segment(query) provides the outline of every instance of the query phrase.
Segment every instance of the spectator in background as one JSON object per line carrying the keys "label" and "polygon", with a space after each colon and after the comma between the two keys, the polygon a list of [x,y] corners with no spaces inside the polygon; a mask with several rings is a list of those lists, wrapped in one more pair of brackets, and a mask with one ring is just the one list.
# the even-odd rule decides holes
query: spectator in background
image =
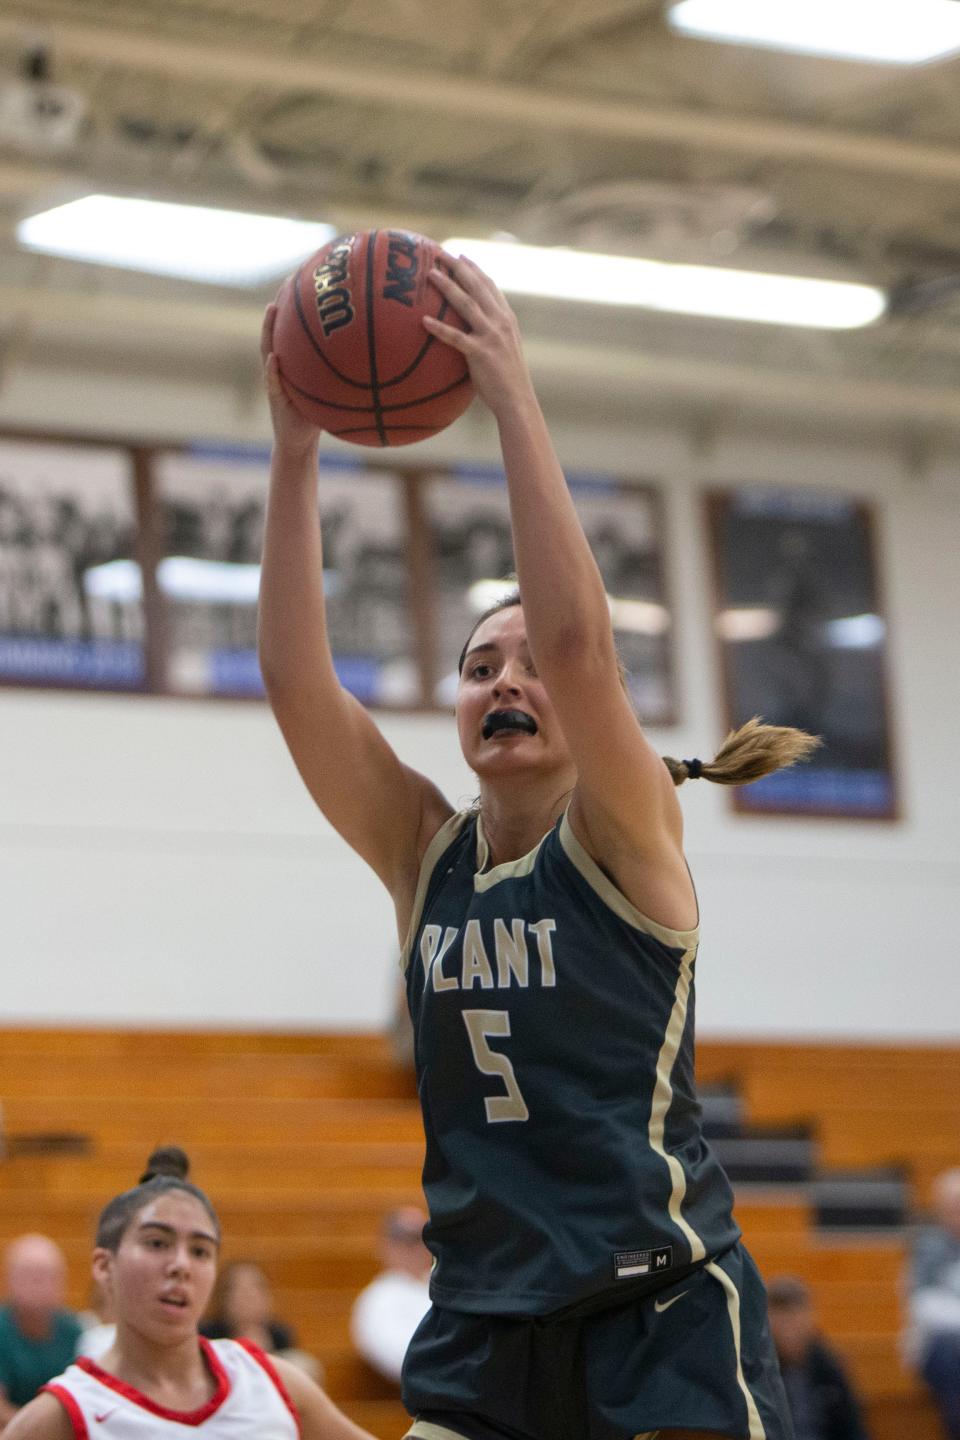
{"label": "spectator in background", "polygon": [[386,1217],[382,1233],[380,1254],[384,1269],[357,1297],[352,1311],[351,1332],[354,1344],[361,1356],[386,1379],[399,1383],[403,1360],[410,1340],[430,1306],[428,1283],[432,1260],[421,1236],[427,1216],[420,1208],[410,1206],[393,1211]]}
{"label": "spectator in background", "polygon": [[236,1260],[223,1267],[218,1276],[211,1302],[209,1318],[200,1324],[199,1333],[209,1339],[249,1339],[267,1353],[280,1354],[319,1383],[322,1377],[321,1368],[315,1358],[297,1348],[293,1329],[275,1318],[270,1284],[262,1269],[252,1261]]}
{"label": "spectator in background", "polygon": [[154,1440],[163,1436],[199,1436],[200,1431],[227,1440],[374,1440],[334,1406],[321,1390],[278,1355],[269,1360],[254,1346],[223,1339],[212,1343],[198,1337],[197,1322],[211,1295],[217,1272],[221,1238],[220,1224],[208,1198],[188,1180],[189,1158],[176,1146],[155,1149],[138,1184],[111,1199],[98,1218],[92,1272],[113,1301],[117,1323],[116,1342],[99,1363],[84,1359],[72,1364],[10,1421],[9,1434],[19,1440],[94,1440],[100,1436]]}
{"label": "spectator in background", "polygon": [[908,1273],[909,1332],[907,1338],[908,1357],[915,1364],[934,1397],[945,1433],[949,1440],[960,1440],[960,1167],[939,1174],[935,1181],[932,1196],[936,1223],[921,1228],[914,1242]]}
{"label": "spectator in background", "polygon": [[39,1234],[26,1234],[12,1241],[5,1254],[6,1301],[0,1308],[0,1430],[6,1426],[17,1410],[31,1401],[43,1385],[73,1361],[82,1326],[76,1316],[65,1308],[66,1265],[63,1253],[51,1239]]}
{"label": "spectator in background", "polygon": [[272,1294],[267,1278],[258,1265],[251,1261],[239,1260],[225,1265],[219,1275],[212,1299],[210,1317],[200,1325],[200,1333],[210,1339],[249,1339],[269,1354],[290,1349],[295,1343],[292,1329],[274,1319]]}
{"label": "spectator in background", "polygon": [[868,1440],[860,1404],[838,1357],[819,1334],[810,1292],[805,1284],[797,1278],[784,1276],[773,1279],[767,1286],[769,1320],[797,1440]]}
{"label": "spectator in background", "polygon": [[78,1314],[77,1318],[83,1328],[77,1347],[76,1355],[98,1360],[112,1347],[116,1339],[116,1326],[114,1319],[112,1300],[101,1285],[94,1280],[91,1286],[89,1307]]}

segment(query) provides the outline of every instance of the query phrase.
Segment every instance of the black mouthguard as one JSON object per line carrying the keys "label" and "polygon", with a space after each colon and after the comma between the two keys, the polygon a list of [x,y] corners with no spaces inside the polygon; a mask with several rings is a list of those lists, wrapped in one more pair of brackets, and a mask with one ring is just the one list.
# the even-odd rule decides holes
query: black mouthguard
{"label": "black mouthguard", "polygon": [[481,732],[484,739],[489,739],[496,733],[503,730],[524,732],[532,735],[537,733],[537,727],[533,717],[525,712],[518,710],[509,709],[489,713],[484,719]]}

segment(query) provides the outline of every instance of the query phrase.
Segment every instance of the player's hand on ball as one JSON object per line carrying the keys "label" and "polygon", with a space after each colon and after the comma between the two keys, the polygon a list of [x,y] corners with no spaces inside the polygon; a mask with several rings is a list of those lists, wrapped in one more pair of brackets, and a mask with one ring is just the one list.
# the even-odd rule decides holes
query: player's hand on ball
{"label": "player's hand on ball", "polygon": [[453,275],[435,266],[429,278],[469,327],[468,333],[427,316],[422,321],[430,333],[459,351],[466,358],[475,389],[495,414],[532,393],[532,383],[524,356],[517,319],[502,293],[490,277],[468,258],[446,256]]}
{"label": "player's hand on ball", "polygon": [[303,417],[290,401],[284,389],[276,355],[273,350],[273,331],[278,307],[275,301],[266,307],[261,333],[260,348],[264,371],[264,380],[277,447],[292,454],[305,452],[318,441],[320,429]]}

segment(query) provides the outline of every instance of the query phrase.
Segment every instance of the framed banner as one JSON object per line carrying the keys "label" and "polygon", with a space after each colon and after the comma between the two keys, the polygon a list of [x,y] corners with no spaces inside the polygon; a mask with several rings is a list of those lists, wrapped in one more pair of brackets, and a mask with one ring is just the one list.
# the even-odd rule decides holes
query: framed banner
{"label": "framed banner", "polygon": [[871,512],[866,505],[828,490],[742,487],[709,495],[708,503],[716,579],[715,628],[720,648],[729,723],[734,728],[756,714],[769,723],[796,726],[822,737],[823,745],[809,761],[733,791],[735,808],[745,813],[776,813],[890,819],[897,809],[887,698],[886,623],[878,593]]}
{"label": "framed banner", "polygon": [[[260,563],[269,476],[269,451],[256,447],[200,447],[159,453],[155,465],[155,492],[160,511],[164,553],[157,572],[168,618],[168,685],[175,692],[227,696],[262,696],[263,688],[256,651],[256,620]],[[324,455],[321,464],[320,505],[323,522],[324,578],[329,635],[339,678],[365,705],[407,706],[420,704],[420,674],[415,662],[408,594],[406,509],[403,485],[392,473]]]}
{"label": "framed banner", "polygon": [[104,690],[137,690],[145,685],[145,665],[142,575],[136,557],[137,509],[130,451],[106,446],[0,438],[0,682]]}
{"label": "framed banner", "polygon": [[157,565],[157,584],[163,599],[167,687],[175,693],[224,696],[263,695],[263,687],[256,651],[256,614],[259,585],[259,567],[268,480],[269,456],[263,449],[197,447],[156,453],[152,480],[162,552]]}
{"label": "framed banner", "polygon": [[[607,589],[618,650],[626,668],[631,696],[643,723],[666,724],[675,718],[675,691],[672,668],[671,617],[665,589],[662,528],[658,492],[649,486],[629,483],[611,477],[569,473],[569,487]],[[458,655],[474,621],[508,587],[502,582],[514,569],[505,481],[499,468],[456,466],[428,473],[424,513],[431,534],[433,576],[437,594],[437,646],[439,653],[435,701],[449,706],[455,699]]]}

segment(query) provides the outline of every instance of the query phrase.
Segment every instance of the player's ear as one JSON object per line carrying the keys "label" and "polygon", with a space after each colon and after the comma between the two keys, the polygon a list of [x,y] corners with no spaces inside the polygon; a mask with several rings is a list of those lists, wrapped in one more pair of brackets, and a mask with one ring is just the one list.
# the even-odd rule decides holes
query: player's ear
{"label": "player's ear", "polygon": [[92,1264],[92,1275],[95,1282],[107,1291],[111,1289],[113,1266],[115,1257],[112,1251],[104,1247],[98,1247],[93,1251]]}

